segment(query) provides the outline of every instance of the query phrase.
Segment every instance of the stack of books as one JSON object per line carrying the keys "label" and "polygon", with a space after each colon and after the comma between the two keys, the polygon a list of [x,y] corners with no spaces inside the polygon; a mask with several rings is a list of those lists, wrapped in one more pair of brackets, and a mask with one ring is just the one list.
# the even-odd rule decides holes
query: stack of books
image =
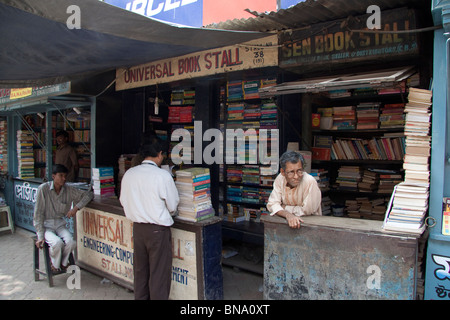
{"label": "stack of books", "polygon": [[227,188],[227,194],[226,194],[228,202],[229,201],[242,202],[242,186],[230,185],[228,185]]}
{"label": "stack of books", "polygon": [[191,168],[187,169],[176,171],[176,179],[175,184],[179,194],[178,217],[184,220],[197,222],[208,218],[214,216],[214,212],[211,201],[210,192],[210,173],[208,168]]}
{"label": "stack of books", "polygon": [[98,168],[92,168],[92,184],[95,197],[108,197],[115,196],[114,170],[113,167],[102,167]]}
{"label": "stack of books", "polygon": [[325,169],[322,168],[318,169],[311,169],[310,175],[314,177],[317,182],[319,189],[323,192],[325,192],[329,190],[329,186],[328,171]]}
{"label": "stack of books", "polygon": [[356,116],[355,107],[353,106],[345,106],[341,107],[333,107],[333,123],[332,130],[338,130],[355,129],[356,120]]}
{"label": "stack of books", "polygon": [[261,110],[260,105],[256,104],[246,104],[244,110],[244,120],[259,120],[261,116]]}
{"label": "stack of books", "polygon": [[193,114],[193,107],[191,106],[185,106],[181,107],[177,106],[170,106],[169,109],[168,119],[168,123],[188,123],[193,122],[194,117]]}
{"label": "stack of books", "polygon": [[244,99],[259,99],[260,97],[258,89],[259,89],[260,84],[260,80],[253,80],[249,81],[243,81],[243,85]]}
{"label": "stack of books", "polygon": [[379,114],[380,102],[367,102],[365,103],[361,103],[356,107],[357,119],[356,129],[377,129],[379,124]]}
{"label": "stack of books", "polygon": [[228,106],[227,110],[228,118],[229,121],[239,121],[244,119],[244,114],[245,104],[243,103],[230,103]]}
{"label": "stack of books", "polygon": [[244,216],[243,208],[239,205],[238,205],[227,203],[227,213],[224,217],[225,221],[237,223],[238,222],[245,221],[246,219],[245,214]]}
{"label": "stack of books", "polygon": [[33,142],[33,136],[31,132],[26,130],[17,130],[17,148],[18,166],[19,178],[25,179],[28,178],[35,178],[34,165]]}
{"label": "stack of books", "polygon": [[409,232],[407,233],[421,234],[425,229],[425,217],[428,207],[429,187],[427,184],[419,183],[412,183],[402,182],[396,186],[390,200],[386,213],[383,225],[383,229],[392,231]]}
{"label": "stack of books", "polygon": [[230,183],[241,183],[243,179],[243,171],[241,166],[237,166],[229,165],[227,168],[227,182]]}
{"label": "stack of books", "polygon": [[242,81],[240,80],[236,80],[238,81],[229,81],[227,84],[227,94],[228,100],[242,100],[243,98],[243,94]]}
{"label": "stack of books", "polygon": [[408,102],[405,108],[406,115],[405,122],[405,134],[406,138],[405,143],[406,144],[403,168],[405,169],[405,182],[429,183],[430,172],[429,169],[429,159],[431,151],[430,121],[431,115],[430,109],[432,96],[432,91],[421,89],[410,88],[408,98]]}
{"label": "stack of books", "polygon": [[365,169],[363,172],[362,178],[358,185],[359,192],[367,192],[372,193],[377,191],[379,183],[379,174],[376,172],[370,171],[372,170]]}
{"label": "stack of books", "polygon": [[259,188],[247,186],[243,186],[242,189],[242,201],[248,203],[256,203],[256,204],[260,202],[260,193]]}
{"label": "stack of books", "polygon": [[253,185],[259,185],[260,183],[260,177],[259,172],[260,170],[258,165],[244,165],[242,168],[242,183]]}
{"label": "stack of books", "polygon": [[180,89],[176,90],[173,90],[171,94],[171,105],[184,105],[195,104],[195,90],[191,90]]}
{"label": "stack of books", "polygon": [[267,203],[269,198],[272,191],[272,189],[266,189],[262,188],[259,190],[260,196],[260,203],[265,204]]}
{"label": "stack of books", "polygon": [[332,201],[330,197],[328,196],[323,196],[322,199],[321,205],[322,215],[327,216],[331,215],[331,209]]}
{"label": "stack of books", "polygon": [[341,190],[357,191],[358,189],[358,184],[361,180],[361,168],[358,166],[343,166],[338,169],[338,176],[336,179],[336,184],[338,184],[338,189]]}
{"label": "stack of books", "polygon": [[386,104],[382,107],[380,117],[379,116],[380,122],[380,129],[391,128],[403,128],[404,124],[404,112],[405,104],[401,103],[395,104]]}
{"label": "stack of books", "polygon": [[0,120],[0,172],[7,172],[8,170],[8,153],[7,146],[8,148],[7,129],[7,122],[6,120],[2,120],[1,122]]}
{"label": "stack of books", "polygon": [[403,177],[401,173],[399,171],[395,170],[373,169],[372,170],[374,171],[378,173],[379,173],[379,180],[378,193],[383,194],[392,194],[393,191],[395,186],[403,181]]}

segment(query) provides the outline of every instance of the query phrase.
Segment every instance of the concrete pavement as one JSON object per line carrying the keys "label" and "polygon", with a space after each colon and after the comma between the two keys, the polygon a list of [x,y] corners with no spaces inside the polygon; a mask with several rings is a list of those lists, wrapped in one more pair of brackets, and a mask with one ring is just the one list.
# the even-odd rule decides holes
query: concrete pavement
{"label": "concrete pavement", "polygon": [[[17,228],[13,235],[8,231],[0,234],[0,300],[133,300],[135,296],[132,292],[101,277],[81,269],[80,282],[80,289],[69,289],[67,283],[71,274],[62,274],[54,277],[54,287],[49,288],[47,280],[42,277],[40,281],[34,281],[33,266],[33,250],[31,238],[34,234],[23,229]],[[262,299],[262,276],[235,270],[224,267],[224,300],[245,300]],[[42,267],[44,259],[40,249],[40,259]]]}

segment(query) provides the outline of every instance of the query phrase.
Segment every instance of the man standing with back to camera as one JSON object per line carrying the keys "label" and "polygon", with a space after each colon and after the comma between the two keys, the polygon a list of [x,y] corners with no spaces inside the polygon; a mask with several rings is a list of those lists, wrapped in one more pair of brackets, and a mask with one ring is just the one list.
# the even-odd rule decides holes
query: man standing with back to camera
{"label": "man standing with back to camera", "polygon": [[133,222],[134,256],[134,292],[136,300],[167,300],[170,294],[172,261],[171,226],[173,222],[172,216],[176,211],[179,201],[178,192],[172,177],[168,171],[159,168],[164,158],[162,142],[156,137],[152,137],[140,148],[140,153],[144,159],[140,165],[128,169],[122,179],[120,201],[124,209],[126,217]]}

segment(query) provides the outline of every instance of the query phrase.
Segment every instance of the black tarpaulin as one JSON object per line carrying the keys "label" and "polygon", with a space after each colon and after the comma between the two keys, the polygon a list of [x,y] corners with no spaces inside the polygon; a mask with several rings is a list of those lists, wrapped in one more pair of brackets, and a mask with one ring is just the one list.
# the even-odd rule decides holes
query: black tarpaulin
{"label": "black tarpaulin", "polygon": [[[269,35],[256,32],[240,32],[175,26],[155,20],[94,0],[0,0],[0,87],[9,88],[49,85],[63,82],[121,67],[125,67],[172,57],[179,56],[198,51],[241,43]],[[73,23],[73,11],[67,10],[72,4],[79,7],[81,29],[68,29],[67,22]]]}

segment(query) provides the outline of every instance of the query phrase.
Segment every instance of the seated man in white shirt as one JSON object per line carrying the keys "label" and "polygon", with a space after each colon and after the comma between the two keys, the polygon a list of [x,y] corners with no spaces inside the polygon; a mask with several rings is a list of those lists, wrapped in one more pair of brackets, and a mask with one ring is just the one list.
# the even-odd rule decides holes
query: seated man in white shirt
{"label": "seated man in white shirt", "polygon": [[275,180],[273,185],[273,189],[268,201],[267,208],[271,215],[277,215],[285,218],[291,228],[300,228],[302,221],[300,216],[307,215],[322,215],[321,208],[321,192],[314,177],[304,171],[304,166],[305,162],[303,157],[299,152],[293,151],[288,151],[283,154],[280,159],[280,173]]}

